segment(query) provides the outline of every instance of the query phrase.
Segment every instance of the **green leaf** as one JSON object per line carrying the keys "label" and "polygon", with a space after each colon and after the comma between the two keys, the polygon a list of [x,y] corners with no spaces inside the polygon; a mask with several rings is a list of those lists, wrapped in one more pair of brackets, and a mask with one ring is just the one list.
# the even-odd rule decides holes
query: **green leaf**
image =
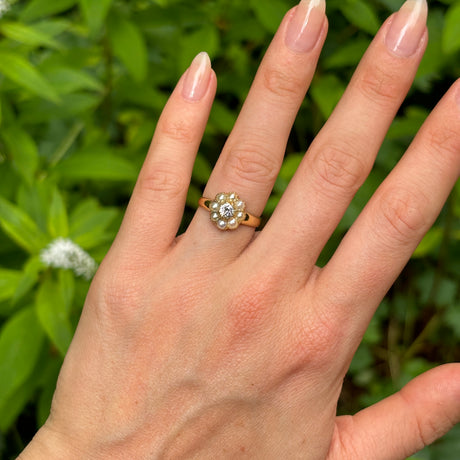
{"label": "green leaf", "polygon": [[55,170],[61,178],[76,180],[102,180],[131,181],[135,180],[137,176],[137,171],[136,167],[124,158],[109,151],[101,151],[96,148],[94,149],[88,149],[84,151],[76,152],[71,156],[63,160],[56,166]]}
{"label": "green leaf", "polygon": [[77,206],[70,216],[70,227],[69,234],[72,240],[86,250],[95,247],[103,242],[107,241],[107,236],[106,229],[114,220],[118,216],[118,211],[113,208],[103,208],[94,200],[90,199],[84,201]]}
{"label": "green leaf", "polygon": [[446,54],[450,54],[460,50],[460,35],[459,31],[460,21],[460,1],[451,5],[448,10],[445,17],[445,23],[443,31],[442,40],[442,44],[443,50]]}
{"label": "green leaf", "polygon": [[61,66],[48,69],[43,69],[43,74],[47,79],[60,94],[67,94],[82,90],[89,90],[101,92],[105,89],[101,82],[83,70],[59,65]]}
{"label": "green leaf", "polygon": [[443,52],[442,45],[442,38],[444,27],[444,16],[443,12],[437,9],[433,9],[428,16],[427,22],[429,38],[421,63],[419,66],[415,80],[414,85],[422,90],[422,91],[427,92],[431,89],[432,82],[438,79],[443,70],[442,70],[448,63]]}
{"label": "green leaf", "polygon": [[424,257],[429,254],[432,254],[439,246],[442,240],[443,233],[443,229],[438,227],[433,227],[435,228],[430,229],[422,240],[419,244],[416,249],[412,255],[412,258]]}
{"label": "green leaf", "polygon": [[48,240],[44,234],[40,231],[34,221],[25,213],[19,208],[1,197],[0,198],[0,224],[6,234],[21,247],[32,254],[39,252],[46,244]]}
{"label": "green leaf", "polygon": [[187,192],[186,203],[190,208],[195,209],[197,208],[197,204],[200,197],[201,197],[201,193],[200,189],[192,184],[189,188]]}
{"label": "green leaf", "polygon": [[52,342],[64,357],[72,339],[73,333],[70,321],[68,315],[68,311],[65,294],[61,285],[48,277],[41,285],[37,293],[36,300],[36,307],[37,315],[43,328]]}
{"label": "green leaf", "polygon": [[403,116],[397,117],[393,122],[388,132],[387,137],[389,139],[398,139],[402,137],[409,137],[411,138],[415,136],[429,114],[428,110],[415,106],[409,106]]}
{"label": "green leaf", "polygon": [[36,379],[29,378],[10,395],[0,406],[0,430],[5,433],[13,424],[26,405],[32,398],[37,385]]}
{"label": "green leaf", "polygon": [[210,25],[204,25],[204,26],[191,33],[187,34],[181,44],[179,52],[179,58],[178,60],[181,70],[188,68],[194,58],[199,52],[206,51],[211,59],[216,53],[219,47],[219,37],[215,28]]}
{"label": "green leaf", "polygon": [[275,34],[283,17],[286,13],[288,8],[288,3],[284,1],[280,0],[272,0],[265,2],[258,0],[250,0],[250,5],[260,23],[270,32]]}
{"label": "green leaf", "polygon": [[457,339],[460,339],[460,305],[452,305],[447,311],[445,315],[444,316],[444,320],[447,325],[453,330],[455,335]]}
{"label": "green leaf", "polygon": [[108,28],[108,36],[115,56],[119,58],[134,79],[138,82],[145,80],[147,73],[148,59],[147,48],[143,37],[139,29],[136,24],[118,14],[113,13],[109,15],[107,24]]}
{"label": "green leaf", "polygon": [[97,93],[77,92],[76,93],[64,94],[61,99],[63,104],[56,105],[42,99],[34,99],[25,101],[18,104],[21,112],[20,121],[26,124],[34,124],[45,123],[49,124],[56,120],[70,119],[74,122],[77,115],[84,117],[91,113],[101,101],[102,95]]}
{"label": "green leaf", "polygon": [[441,307],[447,307],[455,302],[459,288],[458,280],[453,280],[449,278],[441,278],[437,283],[436,288],[436,292],[434,300],[436,306]]}
{"label": "green leaf", "polygon": [[48,360],[47,365],[43,372],[40,385],[43,388],[38,400],[37,420],[39,428],[45,423],[49,415],[53,396],[55,391],[57,381],[60,369],[62,365],[62,359],[55,357],[52,359]]}
{"label": "green leaf", "polygon": [[34,23],[34,28],[38,31],[42,32],[52,37],[54,37],[68,30],[72,29],[72,24],[70,20],[67,20],[62,17],[55,18],[44,19]]}
{"label": "green leaf", "polygon": [[212,108],[208,127],[212,126],[216,128],[218,132],[228,136],[230,133],[234,125],[236,120],[236,116],[235,112],[231,111],[227,106],[218,100],[214,100]]}
{"label": "green leaf", "polygon": [[15,304],[28,293],[38,280],[39,273],[44,267],[38,256],[30,258],[25,265],[21,274],[21,278],[18,283],[12,299],[12,303]]}
{"label": "green leaf", "polygon": [[32,21],[36,19],[51,16],[60,13],[69,9],[74,6],[77,2],[77,0],[31,0],[27,5],[21,13],[20,18],[23,21],[27,22]]}
{"label": "green leaf", "polygon": [[374,363],[374,359],[370,350],[369,346],[361,344],[356,351],[350,364],[349,371],[352,374],[356,374],[361,371],[365,370],[369,367]]}
{"label": "green leaf", "polygon": [[50,155],[48,160],[50,167],[54,167],[65,156],[67,152],[72,146],[83,129],[85,125],[82,121],[76,121],[73,125],[64,136],[61,141]]}
{"label": "green leaf", "polygon": [[359,62],[372,40],[363,38],[358,38],[349,43],[341,44],[336,51],[324,60],[324,68],[329,69],[341,68],[348,66],[356,66]]}
{"label": "green leaf", "polygon": [[82,11],[89,29],[92,34],[96,33],[101,27],[104,22],[113,0],[79,0],[80,7]]}
{"label": "green leaf", "polygon": [[381,25],[374,9],[370,6],[369,2],[365,2],[360,0],[346,0],[341,5],[341,10],[343,14],[349,21],[360,29],[369,33],[374,36]]}
{"label": "green leaf", "polygon": [[52,102],[56,103],[60,103],[60,98],[54,89],[30,62],[18,54],[3,50],[0,49],[0,73],[3,73],[7,77],[22,87],[39,96]]}
{"label": "green leaf", "polygon": [[287,156],[283,162],[281,169],[277,178],[274,186],[274,190],[277,194],[281,195],[286,189],[289,183],[296,171],[302,160],[304,155],[299,153],[300,154],[291,154]]}
{"label": "green leaf", "polygon": [[67,315],[71,313],[75,292],[75,278],[73,272],[70,270],[58,270],[58,280],[64,301],[64,306],[67,312]]}
{"label": "green leaf", "polygon": [[4,268],[0,268],[0,302],[9,299],[13,297],[18,285],[19,285],[22,275],[21,271]]}
{"label": "green leaf", "polygon": [[24,183],[19,186],[16,196],[17,196],[17,206],[24,212],[29,215],[43,233],[47,234],[48,230],[47,222],[49,206],[52,196],[54,185],[49,180],[39,180],[33,182],[30,186]]}
{"label": "green leaf", "polygon": [[203,185],[207,183],[212,170],[212,169],[208,161],[202,154],[198,153],[194,165],[192,175],[192,179],[197,183]]}
{"label": "green leaf", "polygon": [[11,39],[15,40],[21,43],[37,47],[42,46],[57,49],[63,48],[61,44],[55,40],[49,35],[31,25],[27,25],[17,22],[0,22],[0,33]]}
{"label": "green leaf", "polygon": [[329,118],[334,108],[340,99],[345,90],[345,86],[339,78],[332,74],[328,74],[315,79],[312,84],[310,91],[311,96],[314,102],[316,103],[325,119]]}
{"label": "green leaf", "polygon": [[4,326],[0,334],[0,374],[2,377],[0,380],[0,407],[27,379],[33,370],[41,351],[43,343],[44,335],[36,316],[35,311],[31,308],[26,308],[15,314]]}
{"label": "green leaf", "polygon": [[286,157],[280,170],[279,176],[283,178],[284,180],[289,181],[291,180],[298,168],[300,164],[304,157],[304,154],[298,153],[293,153]]}
{"label": "green leaf", "polygon": [[2,130],[2,137],[11,156],[13,165],[15,169],[25,180],[29,184],[31,184],[38,167],[39,161],[39,156],[37,147],[31,136],[17,124],[13,124]]}
{"label": "green leaf", "polygon": [[48,229],[50,234],[53,238],[60,237],[68,237],[68,222],[66,208],[64,201],[61,194],[57,188],[54,188],[52,197],[49,209],[48,218]]}

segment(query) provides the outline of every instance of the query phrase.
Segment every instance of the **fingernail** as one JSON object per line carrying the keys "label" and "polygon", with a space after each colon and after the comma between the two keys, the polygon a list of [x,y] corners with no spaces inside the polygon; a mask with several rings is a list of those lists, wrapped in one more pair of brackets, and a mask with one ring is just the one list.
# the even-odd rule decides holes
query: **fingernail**
{"label": "fingernail", "polygon": [[386,46],[395,54],[402,57],[410,57],[415,53],[418,48],[426,27],[427,11],[427,4],[426,0],[407,0],[396,14],[393,19],[385,39]]}
{"label": "fingernail", "polygon": [[208,87],[211,74],[211,64],[209,56],[206,52],[201,52],[195,57],[186,73],[182,93],[184,98],[193,101],[199,101],[205,94]]}
{"label": "fingernail", "polygon": [[285,39],[286,46],[295,51],[304,53],[312,50],[318,40],[325,18],[325,0],[301,0],[297,7],[295,12],[289,23],[286,34]]}

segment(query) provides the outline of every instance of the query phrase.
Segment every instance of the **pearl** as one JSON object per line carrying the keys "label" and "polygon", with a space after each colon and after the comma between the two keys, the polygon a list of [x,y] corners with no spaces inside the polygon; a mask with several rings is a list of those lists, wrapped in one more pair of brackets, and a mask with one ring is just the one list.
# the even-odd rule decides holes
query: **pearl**
{"label": "pearl", "polygon": [[212,212],[210,216],[211,220],[215,222],[219,220],[220,218],[220,216],[218,212]]}
{"label": "pearl", "polygon": [[237,228],[239,224],[237,220],[234,218],[233,218],[228,221],[228,228],[231,229],[235,229]]}
{"label": "pearl", "polygon": [[239,211],[238,213],[237,211],[236,218],[239,222],[240,221],[244,220],[245,216],[245,213],[241,211]]}
{"label": "pearl", "polygon": [[240,200],[235,203],[235,208],[240,211],[243,211],[245,208],[245,203],[241,200]]}
{"label": "pearl", "polygon": [[222,230],[225,230],[227,227],[227,222],[224,220],[218,220],[217,223],[217,227]]}
{"label": "pearl", "polygon": [[221,193],[216,196],[216,201],[220,203],[224,203],[226,200],[226,195],[223,193]]}
{"label": "pearl", "polygon": [[214,212],[216,212],[218,211],[220,206],[218,202],[212,201],[209,205],[209,209]]}
{"label": "pearl", "polygon": [[233,193],[230,193],[228,197],[230,201],[234,201],[238,199],[238,195],[237,197],[236,193],[232,192]]}

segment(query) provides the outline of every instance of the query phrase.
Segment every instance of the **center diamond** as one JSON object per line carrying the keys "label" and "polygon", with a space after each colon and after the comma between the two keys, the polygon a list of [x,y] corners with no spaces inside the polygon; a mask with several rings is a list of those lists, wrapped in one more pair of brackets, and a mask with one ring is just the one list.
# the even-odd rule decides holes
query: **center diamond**
{"label": "center diamond", "polygon": [[224,204],[220,206],[219,211],[220,216],[223,218],[228,219],[234,216],[234,209],[232,205],[228,203],[224,203]]}

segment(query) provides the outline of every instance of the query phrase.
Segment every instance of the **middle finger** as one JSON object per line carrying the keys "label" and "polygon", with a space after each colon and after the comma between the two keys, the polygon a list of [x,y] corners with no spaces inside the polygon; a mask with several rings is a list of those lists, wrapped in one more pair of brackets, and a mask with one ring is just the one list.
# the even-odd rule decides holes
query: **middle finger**
{"label": "middle finger", "polygon": [[[263,238],[258,238],[254,250],[263,251],[264,247],[277,248],[281,240],[284,244],[279,249],[279,256],[288,262],[291,268],[295,265],[308,275],[321,251],[342,217],[352,198],[369,173],[384,137],[413,80],[425,48],[427,39],[426,26],[427,9],[426,0],[408,0],[399,11],[385,22],[361,61],[344,95],[331,116],[312,144],[280,202],[272,218],[265,228]],[[290,238],[285,238],[288,231]]]}

